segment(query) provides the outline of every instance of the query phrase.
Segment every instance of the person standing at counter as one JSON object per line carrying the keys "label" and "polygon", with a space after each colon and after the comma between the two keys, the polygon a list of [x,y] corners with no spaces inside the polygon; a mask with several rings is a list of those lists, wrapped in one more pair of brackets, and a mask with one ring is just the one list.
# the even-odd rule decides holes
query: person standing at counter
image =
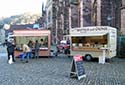
{"label": "person standing at counter", "polygon": [[39,51],[41,44],[37,41],[39,40],[36,40],[35,45],[35,58],[37,59],[39,56]]}
{"label": "person standing at counter", "polygon": [[21,60],[24,60],[25,56],[26,58],[26,63],[30,62],[29,61],[30,49],[30,47],[26,44],[24,44],[23,47],[23,51],[24,55],[23,55]]}
{"label": "person standing at counter", "polygon": [[28,45],[30,49],[30,53],[29,56],[31,59],[32,55],[32,52],[33,44],[31,40],[29,40]]}
{"label": "person standing at counter", "polygon": [[41,47],[43,47],[44,43],[43,39],[41,39]]}

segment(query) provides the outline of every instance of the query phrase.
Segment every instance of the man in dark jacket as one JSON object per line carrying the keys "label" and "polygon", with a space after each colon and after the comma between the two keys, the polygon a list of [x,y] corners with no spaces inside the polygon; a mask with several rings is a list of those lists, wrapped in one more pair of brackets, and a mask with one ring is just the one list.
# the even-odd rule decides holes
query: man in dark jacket
{"label": "man in dark jacket", "polygon": [[10,59],[10,55],[12,55],[12,59],[14,63],[15,62],[14,55],[14,51],[15,45],[13,43],[9,42],[6,43],[8,56],[8,61]]}
{"label": "man in dark jacket", "polygon": [[40,44],[38,41],[39,40],[36,40],[35,45],[35,58],[37,59],[39,56],[39,50],[41,45]]}

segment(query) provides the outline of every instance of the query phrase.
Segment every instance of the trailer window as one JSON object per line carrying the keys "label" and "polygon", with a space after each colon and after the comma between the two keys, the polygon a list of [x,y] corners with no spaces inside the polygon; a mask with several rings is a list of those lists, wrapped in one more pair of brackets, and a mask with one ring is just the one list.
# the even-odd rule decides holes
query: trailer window
{"label": "trailer window", "polygon": [[102,46],[103,45],[107,44],[108,40],[107,39],[107,33],[106,35],[100,36],[87,36],[81,37],[83,36],[75,37],[71,37],[72,43],[73,45],[71,46],[77,46],[80,47],[78,46],[83,47],[81,46],[86,47],[94,47],[98,45]]}
{"label": "trailer window", "polygon": [[37,41],[41,44],[41,48],[48,48],[48,36],[41,36],[43,37],[39,36],[17,36],[15,40],[16,44],[16,45],[18,48],[22,48],[23,43],[24,44],[28,44],[28,43],[30,39],[33,43],[33,47],[34,47],[36,39],[37,40],[39,40]]}

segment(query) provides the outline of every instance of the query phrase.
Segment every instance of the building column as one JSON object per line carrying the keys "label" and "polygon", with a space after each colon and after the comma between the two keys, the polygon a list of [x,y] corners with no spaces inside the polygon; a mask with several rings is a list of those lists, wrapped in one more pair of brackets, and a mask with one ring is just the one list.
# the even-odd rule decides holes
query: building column
{"label": "building column", "polygon": [[80,27],[83,27],[83,0],[80,0]]}
{"label": "building column", "polygon": [[71,20],[71,7],[69,7],[69,31],[71,28],[71,23],[72,25]]}
{"label": "building column", "polygon": [[101,26],[101,0],[97,0],[97,26]]}
{"label": "building column", "polygon": [[125,0],[122,0],[122,1],[121,14],[121,31],[124,36],[125,34]]}

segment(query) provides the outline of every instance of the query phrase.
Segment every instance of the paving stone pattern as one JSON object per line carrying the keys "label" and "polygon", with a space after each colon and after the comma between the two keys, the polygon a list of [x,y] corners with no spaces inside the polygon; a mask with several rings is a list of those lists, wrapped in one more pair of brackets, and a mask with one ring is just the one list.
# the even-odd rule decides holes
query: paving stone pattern
{"label": "paving stone pattern", "polygon": [[86,78],[79,80],[75,78],[70,78],[70,74],[72,58],[69,58],[65,56],[58,56],[60,57],[48,58],[40,58],[36,60],[37,59],[30,59],[29,63],[22,63],[19,58],[16,58],[16,62],[12,64],[11,65],[7,63],[7,58],[5,57],[0,57],[0,85],[125,85],[125,59],[113,58],[111,62],[107,64],[107,63],[103,65],[98,63],[97,61],[95,62],[88,62],[84,61],[84,65],[86,72]]}
{"label": "paving stone pattern", "polygon": [[30,59],[29,63],[25,63],[21,62],[19,58],[16,58],[16,62],[12,64],[11,65],[7,63],[7,56],[5,55],[3,56],[2,54],[4,53],[0,53],[0,85],[125,85],[125,58],[113,58],[111,62],[103,65],[102,64],[98,64],[98,61],[93,61],[89,62],[83,61],[83,64],[85,68],[86,74],[86,78],[79,80],[75,78],[70,78],[69,74],[70,76],[72,58],[69,58],[63,55],[57,56],[59,57],[47,58],[40,58],[36,60],[37,59]]}

